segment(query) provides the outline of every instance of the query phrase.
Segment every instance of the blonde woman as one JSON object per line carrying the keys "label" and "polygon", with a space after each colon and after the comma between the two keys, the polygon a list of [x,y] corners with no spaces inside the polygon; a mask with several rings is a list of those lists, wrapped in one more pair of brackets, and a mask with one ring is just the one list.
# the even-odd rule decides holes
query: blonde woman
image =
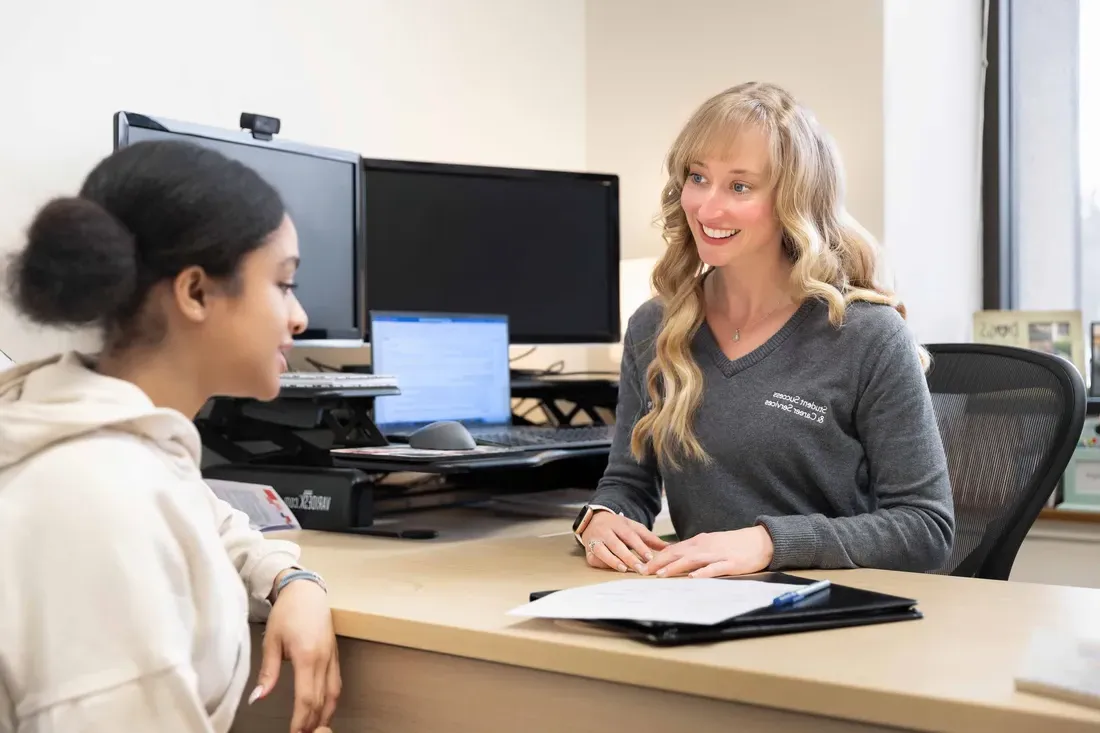
{"label": "blonde woman", "polygon": [[[578,517],[573,529],[592,567],[670,576],[714,577],[772,569],[874,567],[918,571],[939,569],[949,554],[955,527],[946,462],[924,375],[927,359],[907,329],[902,304],[875,281],[877,254],[873,239],[843,209],[841,161],[831,140],[806,109],[775,85],[751,82],[727,90],[704,102],[682,130],[667,156],[668,182],[662,194],[662,220],[667,249],[652,275],[657,296],[633,314],[625,334],[616,431],[608,466],[592,502]],[[663,487],[679,542],[668,545],[651,531]]]}

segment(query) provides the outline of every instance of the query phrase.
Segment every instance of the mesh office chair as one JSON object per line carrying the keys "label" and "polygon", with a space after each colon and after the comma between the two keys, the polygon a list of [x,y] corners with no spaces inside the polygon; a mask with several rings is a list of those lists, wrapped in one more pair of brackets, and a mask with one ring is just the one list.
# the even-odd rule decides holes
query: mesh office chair
{"label": "mesh office chair", "polygon": [[1083,380],[1074,366],[1060,357],[1020,348],[975,344],[926,344],[933,361],[927,379],[947,458],[954,499],[956,532],[953,550],[941,573],[963,576],[1007,580],[1020,545],[1065,470],[1081,434],[1086,409],[1086,394]]}

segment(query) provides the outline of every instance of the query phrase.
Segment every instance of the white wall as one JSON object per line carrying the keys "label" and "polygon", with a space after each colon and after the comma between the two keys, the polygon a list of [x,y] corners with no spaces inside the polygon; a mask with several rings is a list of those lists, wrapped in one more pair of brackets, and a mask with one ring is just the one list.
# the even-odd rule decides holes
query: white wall
{"label": "white wall", "polygon": [[884,131],[883,142],[885,235],[883,245],[896,290],[908,307],[910,326],[922,342],[969,341],[973,312],[981,308],[980,179],[981,43],[982,0],[885,0],[883,24],[883,105]]}
{"label": "white wall", "polygon": [[[74,192],[90,167],[111,150],[111,115],[121,109],[234,128],[242,110],[281,116],[284,138],[355,150],[370,156],[571,169],[585,168],[584,0],[326,0],[310,4],[296,0],[193,0],[184,6],[126,0],[69,1],[45,0],[35,3],[3,3],[0,23],[0,255],[16,248],[34,210],[52,195]],[[74,344],[71,337],[21,326],[7,302],[0,305],[0,348],[22,361]]]}

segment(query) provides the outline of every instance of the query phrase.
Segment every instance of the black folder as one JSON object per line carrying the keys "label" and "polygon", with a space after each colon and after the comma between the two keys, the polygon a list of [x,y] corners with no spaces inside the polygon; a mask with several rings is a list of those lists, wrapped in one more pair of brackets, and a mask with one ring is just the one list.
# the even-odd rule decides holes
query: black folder
{"label": "black folder", "polygon": [[[711,642],[921,619],[924,615],[916,608],[917,600],[835,584],[792,605],[781,607],[766,607],[737,616],[712,625],[701,625],[627,620],[596,620],[583,622],[656,646],[672,646]],[[814,580],[779,572],[767,572],[754,575],[726,578],[730,583],[745,579],[799,585],[812,584]],[[529,594],[533,601],[556,591],[540,591]]]}

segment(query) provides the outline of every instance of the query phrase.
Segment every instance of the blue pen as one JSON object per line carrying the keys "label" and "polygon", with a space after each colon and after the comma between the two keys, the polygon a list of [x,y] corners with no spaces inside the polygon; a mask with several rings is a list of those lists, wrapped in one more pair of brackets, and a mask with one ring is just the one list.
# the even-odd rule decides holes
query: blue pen
{"label": "blue pen", "polygon": [[823,580],[805,586],[795,591],[789,591],[775,598],[772,603],[772,606],[779,607],[791,605],[800,601],[811,595],[819,592],[828,588],[831,584],[829,580]]}

